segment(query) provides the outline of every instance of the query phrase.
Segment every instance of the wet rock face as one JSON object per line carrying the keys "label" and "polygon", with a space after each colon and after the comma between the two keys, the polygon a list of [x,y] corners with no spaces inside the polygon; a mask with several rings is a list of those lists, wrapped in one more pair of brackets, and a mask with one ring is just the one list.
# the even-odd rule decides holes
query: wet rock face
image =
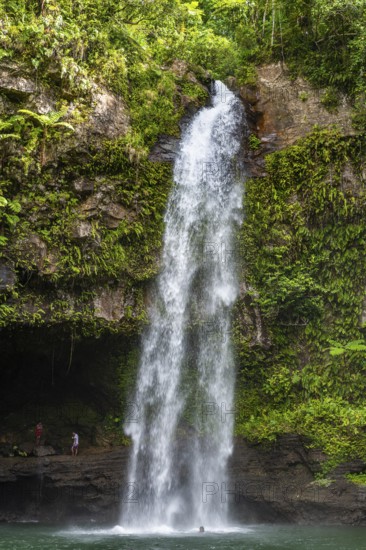
{"label": "wet rock face", "polygon": [[80,456],[53,456],[17,459],[9,458],[0,460],[0,521],[37,520],[44,522],[93,521],[99,524],[117,523],[119,516],[120,503],[125,490],[126,482],[124,478],[127,470],[128,448],[121,448],[116,451],[93,454],[84,453]]}
{"label": "wet rock face", "polygon": [[127,114],[126,108],[122,100],[111,93],[104,89],[95,91],[93,98],[94,110],[89,121],[89,123],[93,133],[102,135],[105,138],[111,139],[125,134],[127,130],[129,122],[129,118]]}
{"label": "wet rock face", "polygon": [[[329,486],[314,483],[314,473],[318,471],[326,457],[319,451],[307,451],[299,437],[289,435],[270,445],[252,445],[240,438],[236,440],[234,452],[229,465],[229,483],[224,483],[220,480],[210,480],[207,499],[226,499],[229,504],[231,518],[243,524],[258,522],[279,522],[305,524],[335,524],[366,525],[366,488],[349,482],[343,476],[348,471],[359,472],[365,465],[361,461],[344,465],[331,472]],[[43,522],[94,521],[100,524],[116,523],[119,519],[121,501],[128,488],[127,474],[129,447],[119,447],[112,450],[96,452],[96,449],[82,449],[78,458],[67,455],[32,458],[0,458],[0,493],[5,498],[0,499],[0,521],[38,520]]]}
{"label": "wet rock face", "polygon": [[11,98],[23,98],[31,94],[36,93],[37,89],[36,83],[32,80],[21,75],[17,74],[17,70],[16,66],[4,66],[0,68],[0,91],[6,95]]}
{"label": "wet rock face", "polygon": [[306,81],[299,77],[293,82],[289,80],[286,69],[278,65],[271,65],[258,70],[258,81],[260,93],[260,98],[256,107],[259,111],[263,111],[264,115],[259,125],[261,134],[268,135],[275,131],[279,135],[280,146],[292,145],[296,140],[310,132],[315,125],[322,127],[338,126],[345,135],[351,135],[355,133],[351,123],[350,108],[345,99],[334,112],[329,112],[322,102],[324,95],[324,90],[314,90]]}
{"label": "wet rock face", "polygon": [[300,437],[288,435],[280,438],[276,443],[269,445],[254,445],[237,438],[234,452],[229,465],[230,480],[229,489],[235,492],[228,497],[232,517],[241,523],[262,522],[280,522],[304,524],[343,524],[366,525],[366,488],[349,482],[345,479],[344,474],[348,472],[361,472],[366,465],[360,461],[354,461],[337,468],[329,474],[329,483],[321,484],[314,481],[314,474],[320,471],[322,463],[327,459],[320,451],[306,449]]}
{"label": "wet rock face", "polygon": [[[87,100],[90,105],[90,113],[83,122],[76,124],[74,133],[47,154],[47,162],[52,163],[57,161],[60,156],[70,153],[82,153],[91,145],[98,147],[103,140],[117,138],[126,134],[129,127],[129,118],[126,106],[122,99],[92,81],[90,93]],[[37,82],[33,73],[26,71],[17,64],[2,60],[0,64],[0,110],[13,114],[18,108],[29,109],[41,114],[45,114],[57,109],[57,100],[55,90],[50,89]],[[71,119],[75,106],[71,101],[69,110],[65,120]]]}
{"label": "wet rock face", "polygon": [[32,234],[19,243],[19,248],[27,259],[31,265],[35,266],[39,271],[42,271],[45,261],[47,254],[47,246],[45,242],[36,234]]}
{"label": "wet rock face", "polygon": [[248,102],[256,125],[253,129],[262,141],[263,151],[268,152],[294,144],[299,138],[303,137],[311,131],[315,125],[322,127],[330,127],[335,125],[346,135],[352,135],[356,132],[352,129],[351,114],[351,109],[344,97],[341,103],[334,111],[330,112],[324,106],[325,91],[312,88],[310,84],[300,77],[291,80],[286,66],[280,63],[261,66],[257,71],[258,77],[256,87],[246,86],[240,88],[239,92],[244,101]]}
{"label": "wet rock face", "polygon": [[[100,220],[107,229],[115,230],[124,220],[131,221],[137,215],[120,205],[115,196],[115,182],[106,177],[93,177],[81,175],[80,165],[90,161],[91,153],[103,147],[106,141],[121,138],[129,130],[129,117],[127,108],[122,98],[90,80],[90,88],[80,102],[67,96],[68,110],[62,120],[72,124],[74,131],[61,135],[62,139],[50,140],[47,144],[44,166],[49,175],[45,185],[41,175],[35,179],[36,192],[46,192],[48,197],[53,187],[55,196],[58,192],[69,194],[70,199],[61,196],[60,201],[67,211],[67,200],[74,201],[75,207],[66,230],[74,245],[83,251],[100,245],[101,237],[96,228]],[[41,206],[29,200],[21,215],[28,216],[31,229],[11,242],[13,257],[9,255],[10,260],[0,262],[0,293],[6,293],[16,285],[18,279],[27,283],[32,279],[32,289],[37,288],[37,301],[46,322],[51,318],[52,302],[55,298],[69,303],[72,311],[80,292],[72,287],[56,298],[59,292],[58,285],[53,283],[49,276],[61,272],[65,252],[61,251],[57,240],[52,243],[37,234],[38,227],[55,219],[51,204],[47,201]],[[57,111],[60,98],[64,92],[55,79],[57,75],[49,74],[51,85],[46,87],[31,68],[0,59],[0,111],[4,118],[16,114],[20,108],[43,114]],[[108,284],[103,280],[96,282],[96,317],[117,321],[124,316],[123,304],[116,310]],[[25,300],[22,309],[28,315],[37,315],[37,306]],[[24,174],[21,170],[12,172],[15,181],[22,185]],[[18,258],[28,267],[20,267],[16,273],[13,269],[12,262],[19,265]],[[65,176],[60,168],[68,164],[72,170]],[[38,171],[31,167],[29,177],[34,177]],[[90,312],[94,311],[93,298],[89,299]],[[104,283],[107,287],[104,294],[102,289]],[[19,153],[14,145],[14,154]],[[35,151],[35,158],[40,155]]]}
{"label": "wet rock face", "polygon": [[73,187],[75,191],[81,195],[86,195],[90,193],[93,193],[94,189],[94,181],[89,179],[85,177],[80,177],[73,182]]}
{"label": "wet rock face", "polygon": [[52,446],[40,446],[34,448],[33,451],[34,456],[38,457],[42,457],[51,456],[56,454],[56,452]]}
{"label": "wet rock face", "polygon": [[10,289],[15,285],[17,278],[15,273],[11,266],[6,263],[6,262],[1,261],[0,264],[0,291],[5,291]]}
{"label": "wet rock face", "polygon": [[[78,181],[73,183],[80,188],[83,186],[83,190],[78,192],[82,195],[89,194],[89,197],[79,205],[79,212],[82,218],[92,219],[98,216],[102,218],[105,224],[108,229],[116,229],[123,220],[130,222],[137,217],[135,212],[126,208],[121,204],[112,199],[113,190],[107,180],[101,184],[101,177],[99,180],[95,182],[88,180],[76,180]],[[95,183],[99,183],[99,191],[93,194],[90,194],[89,189],[94,188]]]}
{"label": "wet rock face", "polygon": [[[105,89],[95,86],[92,91],[90,101],[92,110],[87,120],[82,124],[76,126],[74,135],[70,137],[68,142],[70,150],[77,148],[80,149],[87,147],[91,144],[98,146],[102,140],[117,138],[123,136],[127,133],[129,126],[129,119],[126,107],[122,99],[109,92]],[[63,149],[59,148],[58,154],[68,152],[67,144],[64,144]]]}
{"label": "wet rock face", "polygon": [[179,144],[180,140],[171,136],[161,136],[157,144],[153,147],[151,152],[149,156],[149,160],[154,161],[159,161],[174,162],[177,153],[179,148]]}
{"label": "wet rock face", "polygon": [[113,322],[119,321],[125,317],[126,307],[132,307],[135,305],[132,297],[126,295],[126,290],[122,287],[115,288],[104,288],[100,290],[94,299],[94,316],[100,318]]}
{"label": "wet rock face", "polygon": [[27,72],[20,66],[17,63],[6,60],[0,60],[0,105],[4,111],[14,111],[14,105],[24,107],[31,109],[36,109],[39,114],[46,114],[55,108],[55,101],[51,94],[44,89],[36,80],[33,75]]}
{"label": "wet rock face", "polygon": [[78,221],[74,226],[72,230],[72,236],[74,239],[81,240],[85,239],[91,236],[92,234],[92,226],[89,222],[85,221]]}
{"label": "wet rock face", "polygon": [[129,220],[133,217],[132,213],[121,205],[117,203],[110,203],[103,208],[104,213],[104,217],[107,228],[113,229],[117,228],[122,220]]}

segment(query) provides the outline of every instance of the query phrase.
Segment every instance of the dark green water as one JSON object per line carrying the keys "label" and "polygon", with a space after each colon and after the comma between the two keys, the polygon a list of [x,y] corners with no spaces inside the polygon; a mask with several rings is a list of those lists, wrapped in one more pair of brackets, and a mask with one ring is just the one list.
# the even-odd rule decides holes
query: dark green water
{"label": "dark green water", "polygon": [[0,550],[85,550],[89,549],[98,550],[228,550],[236,549],[251,550],[324,550],[366,550],[366,528],[348,527],[321,527],[277,526],[252,526],[232,532],[222,533],[200,533],[165,535],[131,535],[123,534],[119,528],[107,530],[89,529],[63,529],[20,524],[0,526]]}

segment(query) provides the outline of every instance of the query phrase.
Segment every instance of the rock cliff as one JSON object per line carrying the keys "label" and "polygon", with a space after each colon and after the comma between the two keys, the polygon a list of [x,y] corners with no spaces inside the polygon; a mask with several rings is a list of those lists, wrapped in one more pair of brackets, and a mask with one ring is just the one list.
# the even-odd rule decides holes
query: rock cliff
{"label": "rock cliff", "polygon": [[[279,438],[276,444],[268,446],[249,444],[242,439],[237,439],[229,468],[229,483],[223,483],[219,480],[211,480],[215,490],[208,499],[227,500],[233,520],[245,524],[268,522],[311,524],[337,524],[366,525],[366,487],[349,482],[344,477],[344,471],[360,472],[366,463],[352,462],[331,472],[327,483],[314,481],[314,474],[318,472],[325,457],[320,451],[308,451],[297,435]],[[112,450],[91,449],[82,452],[78,457],[64,456],[50,456],[35,458],[0,458],[0,521],[29,521],[86,523],[90,522],[113,525],[119,523],[122,499],[130,498],[136,502],[143,497],[139,491],[138,483],[129,486],[126,476],[129,447],[118,447]],[[204,492],[204,486],[196,489]]]}
{"label": "rock cliff", "polygon": [[[128,446],[109,448],[110,443],[119,444],[121,412],[130,398],[136,373],[138,344],[135,336],[146,321],[145,312],[149,286],[158,269],[162,227],[162,215],[171,179],[171,164],[177,149],[177,136],[163,135],[151,150],[149,158],[136,166],[127,159],[124,139],[130,126],[129,115],[121,98],[94,86],[89,104],[70,139],[52,142],[47,150],[41,179],[35,158],[29,166],[28,184],[14,171],[13,182],[16,191],[23,184],[35,189],[22,207],[22,230],[9,238],[12,255],[2,258],[0,265],[0,289],[6,299],[1,337],[3,344],[5,365],[1,373],[1,407],[6,420],[1,438],[8,445],[31,441],[33,426],[40,416],[49,422],[45,441],[60,452],[68,448],[71,430],[76,426],[86,449],[80,456],[10,457],[0,459],[1,520],[85,521],[116,524],[126,484]],[[326,457],[321,452],[309,451],[298,436],[278,438],[277,444],[253,445],[238,437],[230,466],[230,485],[223,487],[220,480],[215,480],[220,498],[227,493],[233,517],[243,523],[268,521],[274,522],[366,524],[366,488],[346,481],[345,472],[362,472],[366,465],[359,461],[346,464],[330,473],[327,480],[315,482],[315,477]],[[293,144],[316,124],[328,128],[336,124],[345,135],[353,135],[349,108],[344,101],[336,113],[328,112],[322,92],[316,92],[302,80],[290,81],[283,66],[273,65],[259,68],[257,88],[241,88],[240,93],[247,105],[253,133],[258,135],[261,145],[247,156],[253,175],[265,176],[264,158],[267,154]],[[48,114],[56,108],[56,98],[16,66],[2,65],[0,76],[0,87],[3,93],[2,112],[9,115],[21,108]],[[272,344],[257,301],[258,293],[242,277],[239,321],[252,349],[268,350]],[[355,177],[349,167],[343,171],[343,184],[355,194]],[[4,166],[14,152],[14,145],[5,151]],[[188,113],[194,112],[195,106],[184,98]],[[145,239],[144,232],[150,224],[155,226]],[[137,152],[130,149],[131,158]]]}

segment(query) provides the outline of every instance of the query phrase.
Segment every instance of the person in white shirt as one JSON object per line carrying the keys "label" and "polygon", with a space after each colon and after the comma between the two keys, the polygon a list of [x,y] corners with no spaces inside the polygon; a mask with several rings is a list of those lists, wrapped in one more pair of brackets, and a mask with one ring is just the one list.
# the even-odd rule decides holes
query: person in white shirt
{"label": "person in white shirt", "polygon": [[73,443],[71,449],[72,456],[76,456],[78,454],[79,438],[78,434],[74,432],[72,433],[72,437]]}

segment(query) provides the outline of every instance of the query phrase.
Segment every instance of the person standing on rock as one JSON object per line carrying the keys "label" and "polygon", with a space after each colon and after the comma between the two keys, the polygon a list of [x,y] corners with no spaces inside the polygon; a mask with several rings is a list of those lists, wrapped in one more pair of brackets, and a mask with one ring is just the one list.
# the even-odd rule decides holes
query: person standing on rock
{"label": "person standing on rock", "polygon": [[72,456],[76,456],[78,454],[79,438],[78,434],[74,432],[72,434],[73,443],[71,448]]}
{"label": "person standing on rock", "polygon": [[38,422],[35,428],[35,434],[36,446],[39,446],[40,444],[41,437],[43,432],[43,426],[41,422]]}

